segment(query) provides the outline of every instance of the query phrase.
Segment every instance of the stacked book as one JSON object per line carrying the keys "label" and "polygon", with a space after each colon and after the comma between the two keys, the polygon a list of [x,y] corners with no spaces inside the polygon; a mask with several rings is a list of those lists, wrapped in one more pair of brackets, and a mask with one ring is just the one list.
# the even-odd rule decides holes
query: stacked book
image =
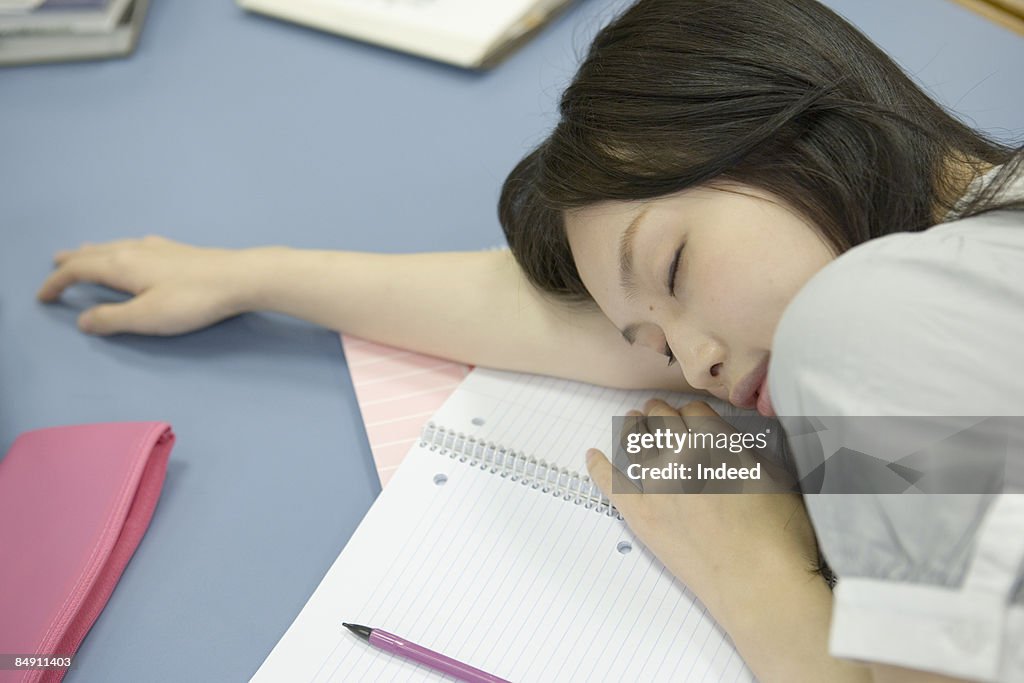
{"label": "stacked book", "polygon": [[55,61],[108,58],[130,54],[135,48],[148,5],[148,0],[0,0],[0,66]]}

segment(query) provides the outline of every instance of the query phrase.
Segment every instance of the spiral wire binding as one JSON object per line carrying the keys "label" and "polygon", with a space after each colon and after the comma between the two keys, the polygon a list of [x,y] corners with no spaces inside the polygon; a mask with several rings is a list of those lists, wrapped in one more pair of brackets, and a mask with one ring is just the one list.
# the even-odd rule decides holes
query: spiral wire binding
{"label": "spiral wire binding", "polygon": [[531,488],[605,515],[622,520],[622,516],[589,477],[568,469],[559,467],[507,448],[438,426],[431,421],[423,429],[420,445],[469,465],[498,475]]}

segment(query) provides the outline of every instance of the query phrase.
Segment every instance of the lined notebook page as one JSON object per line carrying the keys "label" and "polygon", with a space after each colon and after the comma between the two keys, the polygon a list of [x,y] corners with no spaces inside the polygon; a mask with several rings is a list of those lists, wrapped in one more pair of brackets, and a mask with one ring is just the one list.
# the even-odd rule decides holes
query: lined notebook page
{"label": "lined notebook page", "polygon": [[585,451],[594,446],[608,455],[611,447],[612,417],[624,415],[630,409],[641,409],[648,398],[659,397],[676,406],[692,400],[703,400],[726,418],[742,414],[748,421],[745,426],[763,421],[766,427],[773,423],[769,418],[760,418],[756,412],[743,410],[708,396],[647,390],[622,390],[542,376],[475,368],[432,419],[437,425],[506,447],[571,470],[585,472]]}
{"label": "lined notebook page", "polygon": [[[513,681],[618,681],[625,680],[752,681],[752,676],[729,641],[690,593],[635,539],[621,521],[482,470],[418,445],[393,477],[301,613],[252,680],[257,681],[440,681],[446,677],[372,648],[341,625],[343,620],[381,628]],[[619,552],[619,543],[631,544],[631,552]],[[448,477],[442,485],[434,482],[438,474]]]}
{"label": "lined notebook page", "polygon": [[[345,621],[379,627],[513,681],[634,680],[712,681],[749,681],[753,678],[731,644],[703,608],[632,535],[623,522],[419,445],[413,448],[302,611],[255,676],[253,681],[438,681],[443,676],[371,648],[340,624]],[[612,390],[574,382],[476,368],[433,418],[434,423],[581,470],[585,448],[610,439],[610,417],[642,404],[652,392]],[[630,544],[629,552],[620,552],[620,543]],[[678,402],[682,395],[661,394]]]}

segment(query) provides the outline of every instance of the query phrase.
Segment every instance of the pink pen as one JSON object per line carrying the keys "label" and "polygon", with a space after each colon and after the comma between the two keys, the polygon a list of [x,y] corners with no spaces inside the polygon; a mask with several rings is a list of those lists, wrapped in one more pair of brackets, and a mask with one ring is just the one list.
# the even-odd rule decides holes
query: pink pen
{"label": "pink pen", "polygon": [[368,641],[372,645],[387,652],[410,660],[467,683],[510,683],[508,681],[446,656],[410,642],[383,630],[354,624],[342,623],[352,632]]}

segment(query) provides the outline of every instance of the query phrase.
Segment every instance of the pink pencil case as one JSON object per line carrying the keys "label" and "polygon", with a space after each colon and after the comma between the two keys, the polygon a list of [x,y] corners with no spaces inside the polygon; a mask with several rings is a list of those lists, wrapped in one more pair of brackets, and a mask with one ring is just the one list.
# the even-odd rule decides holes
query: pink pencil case
{"label": "pink pencil case", "polygon": [[[157,422],[93,424],[42,429],[20,434],[0,464],[0,657],[11,655],[45,657],[73,655],[103,608],[149,524],[161,490],[174,437],[169,424]],[[12,668],[12,661],[0,665],[0,683],[61,681],[65,668],[30,669]]]}

